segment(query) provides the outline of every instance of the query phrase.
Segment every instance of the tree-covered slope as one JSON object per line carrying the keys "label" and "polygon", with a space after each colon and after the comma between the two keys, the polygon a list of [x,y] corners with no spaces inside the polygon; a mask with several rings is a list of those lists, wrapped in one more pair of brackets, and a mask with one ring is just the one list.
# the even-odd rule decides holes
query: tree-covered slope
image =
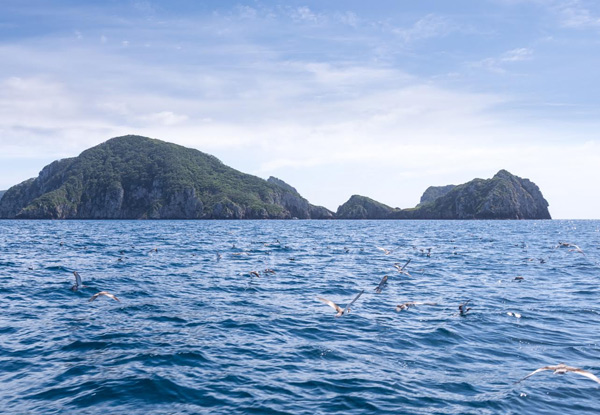
{"label": "tree-covered slope", "polygon": [[421,199],[421,203],[414,208],[404,209],[393,208],[363,196],[353,196],[344,204],[338,208],[337,217],[348,219],[552,219],[548,210],[548,203],[537,186],[528,179],[523,179],[513,175],[505,170],[501,170],[492,178],[487,180],[475,179],[467,183],[457,186],[429,187]]}
{"label": "tree-covered slope", "polygon": [[254,176],[242,173],[223,164],[215,157],[196,150],[150,138],[129,135],[115,138],[85,151],[77,157],[56,161],[45,167],[36,179],[31,179],[9,189],[0,202],[0,218],[47,218],[52,219],[67,218],[96,219],[180,218],[191,219],[212,218],[219,219],[268,218],[310,218],[312,213],[320,218],[331,217],[331,212],[312,206],[296,192]]}
{"label": "tree-covered slope", "polygon": [[338,207],[336,214],[336,218],[341,219],[387,219],[396,210],[384,204],[367,197],[358,195],[353,195],[347,202]]}
{"label": "tree-covered slope", "polygon": [[548,203],[544,198],[538,186],[529,180],[518,177],[505,170],[500,170],[495,176],[488,180],[476,179],[455,187],[444,195],[435,199],[431,202],[421,205],[414,209],[405,211],[411,218],[420,219],[552,219],[548,210]]}

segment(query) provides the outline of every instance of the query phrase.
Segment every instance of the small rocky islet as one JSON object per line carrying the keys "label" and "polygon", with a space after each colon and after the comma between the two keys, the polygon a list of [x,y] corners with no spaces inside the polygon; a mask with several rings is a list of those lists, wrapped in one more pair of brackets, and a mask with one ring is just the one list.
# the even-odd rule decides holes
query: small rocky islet
{"label": "small rocky islet", "polygon": [[528,179],[522,179],[503,169],[490,179],[476,179],[458,186],[429,187],[416,207],[407,209],[393,208],[364,196],[354,195],[335,212],[311,204],[290,185],[272,176],[267,180],[238,171],[224,164],[215,157],[197,150],[146,137],[128,135],[114,138],[83,152],[77,157],[58,160],[43,168],[37,178],[31,178],[0,193],[0,218],[7,219],[293,219],[551,219],[547,203],[538,187]]}

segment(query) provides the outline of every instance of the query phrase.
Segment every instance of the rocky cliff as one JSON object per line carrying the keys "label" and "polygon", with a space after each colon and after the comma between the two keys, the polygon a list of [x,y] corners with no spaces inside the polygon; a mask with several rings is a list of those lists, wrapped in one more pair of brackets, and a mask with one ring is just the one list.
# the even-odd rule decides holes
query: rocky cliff
{"label": "rocky cliff", "polygon": [[445,195],[457,186],[453,185],[447,185],[445,186],[431,186],[427,188],[421,197],[420,201],[418,206],[427,203],[434,201],[436,199]]}
{"label": "rocky cliff", "polygon": [[1,190],[3,191],[0,191],[0,200],[1,200],[3,196],[6,191],[5,190]]}
{"label": "rocky cliff", "polygon": [[[406,216],[416,219],[552,219],[548,210],[548,203],[544,198],[538,186],[529,180],[518,177],[505,170],[500,170],[493,178],[485,180],[477,179],[455,187],[446,194],[440,197],[406,212]],[[405,217],[404,213],[400,213],[397,217]]]}
{"label": "rocky cliff", "polygon": [[333,216],[327,209],[310,205],[297,191],[278,179],[267,181],[257,177],[242,173],[223,164],[217,158],[199,151],[153,139],[137,136],[126,136],[115,138],[83,152],[77,157],[56,161],[42,169],[38,177],[26,181],[9,189],[0,201],[0,218],[70,219],[244,219],[329,218]]}
{"label": "rocky cliff", "polygon": [[337,217],[348,219],[552,219],[548,210],[548,203],[537,186],[529,180],[518,177],[505,170],[500,170],[491,180],[476,179],[461,185],[455,186],[429,187],[421,199],[421,203],[414,208],[404,209],[392,208],[368,198],[360,196],[353,196],[338,209]]}

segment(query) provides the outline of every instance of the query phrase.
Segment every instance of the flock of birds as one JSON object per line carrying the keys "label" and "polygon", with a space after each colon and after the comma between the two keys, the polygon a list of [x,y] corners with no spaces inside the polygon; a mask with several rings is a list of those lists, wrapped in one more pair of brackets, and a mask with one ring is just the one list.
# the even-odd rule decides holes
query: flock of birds
{"label": "flock of birds", "polygon": [[[534,375],[544,371],[551,371],[555,374],[575,373],[590,379],[600,384],[600,378],[588,371],[578,368],[573,367],[560,363],[561,364],[545,366],[535,370],[515,383],[516,385]],[[366,290],[362,289],[345,307],[341,307],[331,300],[321,297],[316,298],[336,311],[335,317],[341,317],[350,313],[351,307],[363,294]],[[431,302],[426,302],[408,301],[396,306],[394,311],[399,312],[420,305],[437,305],[437,303]],[[580,247],[574,244],[565,242],[559,242],[555,248],[570,248],[568,252],[574,252],[586,255]],[[81,276],[77,271],[72,271],[75,278],[75,283],[71,288],[72,291],[77,291],[83,288],[88,288],[83,283]],[[120,302],[119,298],[107,291],[99,291],[88,299],[91,302],[102,296],[115,300]],[[410,258],[405,264],[393,263],[394,268],[402,275],[411,276],[407,269],[408,265],[412,262]],[[467,306],[473,301],[469,299],[458,305],[458,315],[464,317],[472,308]],[[386,274],[375,288],[375,293],[380,294],[388,283],[389,278]],[[423,255],[430,257],[432,248],[419,249]],[[390,255],[394,251],[381,247],[376,247],[386,255]],[[252,277],[260,277],[261,273],[258,271],[251,271],[246,274]],[[521,314],[514,312],[507,312],[507,315],[521,319]],[[263,274],[275,274],[275,270],[267,268],[262,271]],[[222,257],[221,253],[216,253],[216,260],[220,261]],[[243,255],[248,253],[242,252],[238,252],[231,255]],[[523,277],[517,275],[514,280],[523,280]],[[154,248],[149,253],[158,252],[158,248]],[[545,259],[539,259],[540,263],[545,263]],[[292,257],[288,260],[293,261],[296,259]],[[277,245],[282,244],[277,240]],[[350,252],[346,247],[345,252]],[[124,260],[119,257],[118,261]]]}

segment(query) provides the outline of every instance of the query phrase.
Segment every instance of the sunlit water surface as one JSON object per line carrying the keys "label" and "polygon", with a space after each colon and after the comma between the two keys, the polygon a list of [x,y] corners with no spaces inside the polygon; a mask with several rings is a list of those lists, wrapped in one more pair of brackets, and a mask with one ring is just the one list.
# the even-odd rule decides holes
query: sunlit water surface
{"label": "sunlit water surface", "polygon": [[[340,413],[419,414],[566,414],[599,413],[600,385],[578,374],[555,375],[547,371],[513,384],[536,368],[562,362],[600,374],[600,221],[4,221],[0,221],[0,413],[155,414],[187,413],[324,414]],[[365,292],[348,314],[336,319],[334,310],[316,299],[320,295],[343,306],[364,288]],[[396,313],[395,305],[408,301],[437,302]],[[73,270],[79,271],[87,288],[72,292]],[[577,244],[586,254],[555,247],[560,240]],[[101,289],[115,294],[120,303],[104,296],[90,303],[89,298]],[[458,305],[469,298],[473,309],[464,317],[458,316]],[[410,277],[398,273],[392,264],[409,261]],[[380,295],[374,289],[385,274],[390,278]],[[393,251],[388,256],[377,246]],[[506,313],[521,313],[520,319]],[[248,275],[257,270],[261,277]]]}

